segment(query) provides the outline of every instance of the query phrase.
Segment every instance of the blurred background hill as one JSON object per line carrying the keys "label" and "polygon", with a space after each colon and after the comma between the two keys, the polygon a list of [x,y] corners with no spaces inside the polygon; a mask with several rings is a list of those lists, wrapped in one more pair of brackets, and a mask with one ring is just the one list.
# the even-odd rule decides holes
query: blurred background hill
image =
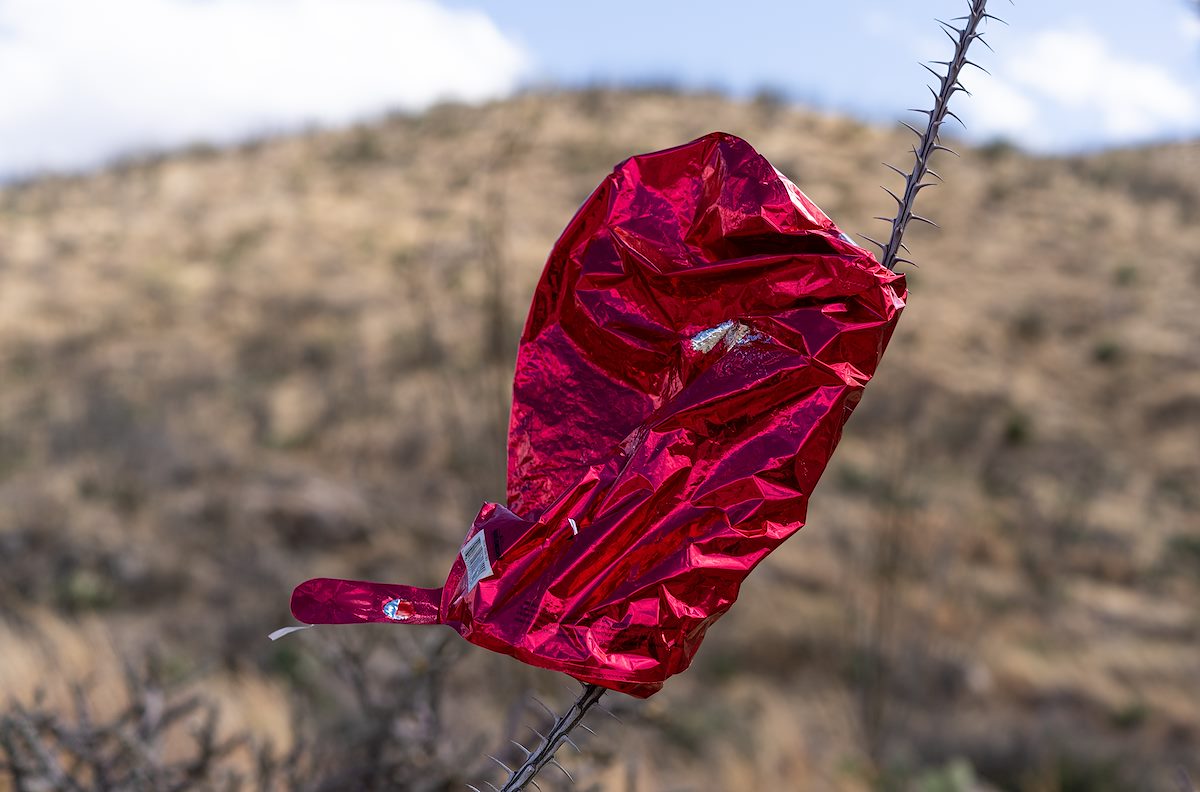
{"label": "blurred background hill", "polygon": [[[546,253],[578,205],[617,161],[720,129],[745,137],[852,235],[874,234],[872,216],[889,211],[881,160],[903,165],[908,135],[792,106],[769,92],[747,99],[650,89],[531,92],[481,106],[450,104],[355,126],[130,160],[88,175],[46,177],[0,187],[0,719],[0,788],[22,788],[12,757],[40,768],[29,730],[79,722],[81,700],[92,718],[150,723],[175,701],[200,693],[220,711],[213,733],[249,740],[197,760],[191,782],[216,789],[224,772],[323,789],[458,789],[491,773],[486,758],[540,716],[528,692],[556,706],[568,697],[565,680],[475,648],[440,629],[320,628],[271,644],[264,635],[289,621],[287,598],[293,584],[316,574],[439,585],[482,499],[503,499],[503,447],[515,344]],[[1195,141],[1074,156],[1032,156],[1004,143],[969,148],[937,165],[947,183],[922,197],[943,231],[912,231],[911,301],[885,359],[814,498],[807,526],[752,574],[734,610],[712,630],[693,667],[646,703],[614,698],[625,725],[602,721],[569,766],[598,790],[903,789],[1176,790],[1200,772],[1200,147]],[[201,709],[139,742],[187,765],[197,755],[188,733]]]}

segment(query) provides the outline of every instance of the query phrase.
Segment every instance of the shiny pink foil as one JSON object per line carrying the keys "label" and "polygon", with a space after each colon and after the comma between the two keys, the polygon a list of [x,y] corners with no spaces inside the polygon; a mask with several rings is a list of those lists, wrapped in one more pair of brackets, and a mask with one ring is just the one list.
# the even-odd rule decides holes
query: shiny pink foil
{"label": "shiny pink foil", "polygon": [[467,538],[483,531],[493,574],[466,591],[465,561],[458,556],[442,589],[323,579],[307,581],[292,594],[292,613],[304,623],[398,622],[448,625],[474,644],[642,698],[656,692],[668,677],[688,667],[708,628],[734,603],[746,574],[805,521],[807,502],[894,329],[906,297],[903,277],[881,267],[745,141],[717,132],[684,146],[629,159],[617,167],[580,209],[553,249],[535,293],[517,358],[508,452],[508,506],[484,504]]}

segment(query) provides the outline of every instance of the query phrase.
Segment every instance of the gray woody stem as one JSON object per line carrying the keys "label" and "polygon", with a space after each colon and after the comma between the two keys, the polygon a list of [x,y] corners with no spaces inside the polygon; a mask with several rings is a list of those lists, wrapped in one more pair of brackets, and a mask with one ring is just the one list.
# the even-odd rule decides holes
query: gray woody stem
{"label": "gray woody stem", "polygon": [[[499,792],[520,792],[532,784],[536,787],[534,779],[545,766],[553,764],[573,781],[569,772],[553,757],[564,742],[571,742],[570,734],[581,722],[590,709],[598,703],[607,689],[596,685],[586,684],[569,709],[557,717],[536,748],[531,750],[517,744],[527,754],[524,761],[516,770],[511,770],[493,757],[495,761],[509,771],[509,778]],[[476,787],[468,785],[470,789],[480,792]],[[494,785],[488,784],[493,789],[497,789]]]}
{"label": "gray woody stem", "polygon": [[971,0],[968,14],[955,20],[963,23],[961,28],[939,20],[945,34],[954,42],[955,47],[952,59],[935,63],[946,68],[944,76],[929,66],[925,66],[939,81],[938,91],[930,87],[934,100],[933,109],[916,111],[927,115],[928,120],[924,133],[905,123],[920,141],[913,147],[914,163],[908,174],[892,166],[888,167],[905,178],[905,188],[902,197],[884,187],[897,204],[897,211],[892,223],[891,235],[886,245],[874,242],[882,248],[880,264],[893,271],[898,263],[914,263],[900,255],[901,250],[908,252],[903,243],[903,236],[910,221],[915,220],[937,227],[932,220],[914,213],[913,208],[920,190],[935,184],[924,180],[928,174],[940,180],[940,176],[929,168],[930,159],[936,151],[953,151],[940,143],[939,136],[942,125],[948,116],[962,122],[949,108],[952,97],[959,91],[968,93],[960,81],[962,71],[968,65],[983,69],[966,57],[972,43],[977,40],[989,47],[978,29],[985,19],[999,19],[986,12],[987,0]]}

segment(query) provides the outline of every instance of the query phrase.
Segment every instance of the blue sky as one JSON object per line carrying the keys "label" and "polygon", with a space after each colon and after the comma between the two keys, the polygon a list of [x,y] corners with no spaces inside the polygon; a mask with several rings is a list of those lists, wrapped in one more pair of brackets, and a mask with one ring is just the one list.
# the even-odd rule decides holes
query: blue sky
{"label": "blue sky", "polygon": [[[960,14],[966,0],[854,0],[844,3],[688,0],[609,0],[602,2],[519,0],[0,0],[0,179],[47,169],[78,170],[132,151],[214,142],[319,124],[338,125],[393,109],[419,110],[440,99],[487,100],[530,86],[660,82],[745,95],[766,87],[800,102],[886,122],[927,103],[920,60],[944,57],[950,47],[932,19]],[[976,94],[957,105],[975,140],[1005,137],[1035,151],[1062,152],[1155,140],[1200,137],[1200,17],[1186,0],[1145,0],[1136,4],[1076,0],[992,2],[1010,26],[992,25],[989,36],[997,54],[981,49],[975,55],[994,75],[972,74],[966,84]]]}
{"label": "blue sky", "polygon": [[[534,77],[553,82],[616,81],[662,78],[690,86],[712,86],[743,94],[767,85],[799,100],[882,120],[893,120],[908,107],[926,105],[925,73],[917,61],[946,57],[948,43],[932,20],[960,15],[966,0],[934,0],[823,2],[606,0],[602,3],[534,3],[505,0],[447,0],[452,7],[481,9],[535,57]],[[989,26],[989,38],[997,54],[979,48],[976,57],[995,77],[973,74],[967,85],[979,96],[960,105],[976,137],[1008,136],[1039,150],[1069,150],[1199,133],[1200,127],[1200,16],[1186,0],[1144,0],[1138,3],[1085,0],[992,0],[992,10],[1010,24]]]}

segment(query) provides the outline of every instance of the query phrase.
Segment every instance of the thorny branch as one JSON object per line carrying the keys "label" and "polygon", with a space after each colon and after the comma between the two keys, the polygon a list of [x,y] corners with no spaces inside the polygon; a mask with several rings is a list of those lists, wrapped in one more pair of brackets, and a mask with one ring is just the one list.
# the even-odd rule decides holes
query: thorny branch
{"label": "thorny branch", "polygon": [[931,66],[922,64],[938,81],[938,89],[928,87],[934,99],[932,110],[913,110],[928,116],[924,133],[909,124],[903,124],[918,137],[918,143],[911,147],[915,162],[908,173],[885,163],[887,167],[905,179],[905,188],[901,197],[887,187],[883,188],[897,204],[896,216],[875,218],[892,224],[891,234],[886,244],[864,237],[882,250],[880,264],[893,271],[898,263],[915,264],[911,259],[901,256],[901,252],[909,252],[902,240],[908,224],[913,220],[938,227],[931,219],[914,213],[914,205],[920,191],[937,183],[925,179],[929,175],[941,182],[941,176],[929,167],[931,158],[938,150],[958,154],[940,142],[940,130],[948,117],[962,123],[961,119],[948,108],[954,95],[960,92],[969,93],[961,82],[961,74],[967,66],[984,69],[967,58],[971,44],[977,41],[990,49],[979,29],[986,19],[1002,20],[986,12],[987,0],[970,0],[968,14],[951,21],[962,22],[961,28],[938,19],[943,31],[955,45],[952,57],[946,61],[936,61],[933,65],[945,67],[945,74],[940,74]]}
{"label": "thorny branch", "polygon": [[[509,775],[503,787],[497,787],[489,782],[484,783],[495,792],[519,792],[531,785],[540,789],[534,778],[548,765],[554,765],[573,783],[574,779],[570,772],[555,759],[555,754],[565,742],[578,749],[569,734],[578,727],[591,731],[582,721],[589,711],[598,704],[606,689],[592,684],[584,684],[581,691],[568,709],[561,716],[546,708],[547,713],[555,720],[544,734],[534,729],[541,742],[532,750],[515,741],[510,741],[525,754],[525,758],[521,765],[515,769],[509,767],[496,757],[488,755],[490,759],[504,769]],[[468,788],[477,792],[483,792],[478,787],[468,784]]]}

